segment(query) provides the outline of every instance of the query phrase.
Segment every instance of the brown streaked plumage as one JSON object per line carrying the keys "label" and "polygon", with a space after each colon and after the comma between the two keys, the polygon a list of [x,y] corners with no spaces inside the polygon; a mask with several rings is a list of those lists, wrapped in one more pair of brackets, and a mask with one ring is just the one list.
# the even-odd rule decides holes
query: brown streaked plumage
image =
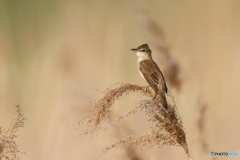
{"label": "brown streaked plumage", "polygon": [[168,107],[167,101],[165,95],[165,91],[167,94],[168,90],[163,74],[157,64],[153,61],[151,54],[151,51],[148,45],[147,44],[143,44],[135,49],[130,49],[135,52],[138,57],[138,62],[137,67],[138,65],[139,72],[142,78],[145,79],[152,89],[154,90],[155,94],[154,98],[156,98],[157,95],[159,95],[160,102],[161,102],[164,108],[167,109]]}

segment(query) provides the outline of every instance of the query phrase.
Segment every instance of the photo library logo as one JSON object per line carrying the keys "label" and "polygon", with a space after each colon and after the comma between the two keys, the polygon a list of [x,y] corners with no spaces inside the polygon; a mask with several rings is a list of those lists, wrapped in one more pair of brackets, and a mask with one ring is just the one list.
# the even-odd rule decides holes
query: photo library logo
{"label": "photo library logo", "polygon": [[210,155],[213,156],[238,156],[238,152],[210,152]]}

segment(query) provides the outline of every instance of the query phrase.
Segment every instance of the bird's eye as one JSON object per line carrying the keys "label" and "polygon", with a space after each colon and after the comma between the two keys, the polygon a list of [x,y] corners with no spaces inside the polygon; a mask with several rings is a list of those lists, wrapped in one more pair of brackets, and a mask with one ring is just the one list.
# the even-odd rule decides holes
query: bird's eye
{"label": "bird's eye", "polygon": [[143,49],[140,51],[144,52],[147,50]]}

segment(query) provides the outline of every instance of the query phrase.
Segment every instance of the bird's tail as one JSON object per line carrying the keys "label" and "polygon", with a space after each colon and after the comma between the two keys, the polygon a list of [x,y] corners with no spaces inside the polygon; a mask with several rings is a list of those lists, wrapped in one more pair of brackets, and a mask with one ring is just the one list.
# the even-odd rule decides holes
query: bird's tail
{"label": "bird's tail", "polygon": [[160,92],[157,94],[155,93],[154,99],[158,101],[159,101],[160,104],[167,110],[169,106],[168,105],[165,94],[164,92]]}

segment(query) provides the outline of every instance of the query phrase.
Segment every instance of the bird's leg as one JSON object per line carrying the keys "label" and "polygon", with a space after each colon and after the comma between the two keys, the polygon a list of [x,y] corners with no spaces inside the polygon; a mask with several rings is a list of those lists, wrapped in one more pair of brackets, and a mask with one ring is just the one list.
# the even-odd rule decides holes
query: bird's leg
{"label": "bird's leg", "polygon": [[150,86],[148,85],[146,85],[145,88],[145,92],[148,92],[148,90]]}

